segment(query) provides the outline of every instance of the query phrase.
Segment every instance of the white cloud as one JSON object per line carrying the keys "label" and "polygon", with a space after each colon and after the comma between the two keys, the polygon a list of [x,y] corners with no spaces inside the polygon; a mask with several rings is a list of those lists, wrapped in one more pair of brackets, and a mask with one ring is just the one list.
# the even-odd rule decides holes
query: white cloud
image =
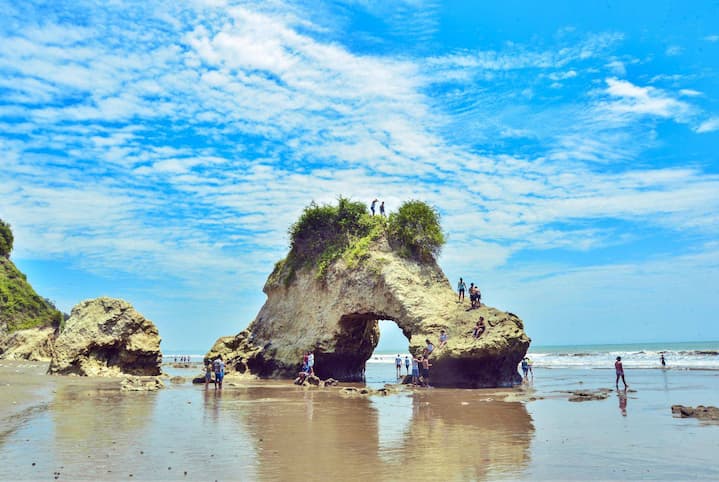
{"label": "white cloud", "polygon": [[680,95],[686,96],[689,97],[694,97],[703,96],[702,92],[697,91],[692,89],[680,89],[679,91]]}
{"label": "white cloud", "polygon": [[719,117],[713,117],[704,121],[695,128],[696,133],[704,133],[713,132],[719,130]]}
{"label": "white cloud", "polygon": [[646,115],[668,118],[672,118],[678,121],[684,121],[692,110],[690,105],[672,97],[663,90],[653,87],[641,87],[624,80],[620,80],[616,78],[606,78],[607,87],[605,91],[609,96],[615,99],[605,103],[603,107],[610,111],[619,114]]}
{"label": "white cloud", "polygon": [[704,37],[704,40],[711,42],[719,42],[719,35],[709,35]]}

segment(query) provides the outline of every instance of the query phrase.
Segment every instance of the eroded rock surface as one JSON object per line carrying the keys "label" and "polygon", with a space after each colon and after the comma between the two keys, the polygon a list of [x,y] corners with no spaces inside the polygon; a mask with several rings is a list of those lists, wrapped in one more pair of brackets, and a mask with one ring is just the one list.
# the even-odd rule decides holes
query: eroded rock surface
{"label": "eroded rock surface", "polygon": [[82,302],[74,307],[63,331],[56,340],[54,351],[49,370],[52,374],[73,374],[90,376],[145,375],[160,375],[161,358],[159,333],[154,324],[139,313],[127,301],[104,297]]}
{"label": "eroded rock surface", "polygon": [[[459,304],[447,278],[434,261],[421,262],[401,257],[391,249],[385,238],[379,238],[357,266],[349,267],[342,257],[329,265],[321,278],[312,266],[284,273],[281,263],[263,287],[268,299],[248,329],[235,337],[223,337],[218,340],[208,357],[221,353],[225,359],[238,360],[237,366],[260,376],[294,378],[299,370],[303,352],[315,351],[315,373],[322,379],[330,377],[343,381],[357,381],[362,379],[366,360],[370,357],[379,339],[378,320],[394,320],[408,339],[409,349],[415,356],[421,353],[428,338],[436,347],[431,359],[431,385],[452,387],[486,387],[509,386],[522,382],[516,368],[530,344],[520,319],[513,314],[485,306],[468,311],[469,303]],[[484,316],[486,329],[479,339],[472,338],[473,327],[480,316]],[[443,328],[449,335],[446,346],[439,348],[438,336]]]}
{"label": "eroded rock surface", "polygon": [[55,335],[55,328],[51,327],[42,327],[15,331],[0,337],[0,358],[12,360],[50,361],[52,354]]}

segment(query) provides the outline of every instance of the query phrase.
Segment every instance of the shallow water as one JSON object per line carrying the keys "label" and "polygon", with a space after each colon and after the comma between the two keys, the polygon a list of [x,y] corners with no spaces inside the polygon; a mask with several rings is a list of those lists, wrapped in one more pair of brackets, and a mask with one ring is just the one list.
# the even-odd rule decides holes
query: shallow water
{"label": "shallow water", "polygon": [[[664,479],[719,478],[719,426],[672,418],[669,408],[673,403],[718,405],[719,379],[715,372],[660,372],[653,370],[627,372],[628,381],[636,392],[629,392],[624,415],[614,392],[606,401],[568,403],[565,389],[611,387],[613,374],[604,370],[565,370],[536,370],[532,393],[545,399],[528,402],[503,402],[501,393],[490,390],[421,389],[386,396],[346,398],[331,390],[303,389],[281,381],[226,386],[222,392],[188,384],[174,385],[155,393],[121,393],[110,382],[51,378],[56,384],[45,409],[23,412],[5,425],[14,424],[0,440],[0,480],[51,478],[59,471],[59,479],[139,479],[234,480],[365,479],[374,480],[447,480],[660,478]],[[393,366],[368,369],[368,377],[378,384],[393,377]]]}

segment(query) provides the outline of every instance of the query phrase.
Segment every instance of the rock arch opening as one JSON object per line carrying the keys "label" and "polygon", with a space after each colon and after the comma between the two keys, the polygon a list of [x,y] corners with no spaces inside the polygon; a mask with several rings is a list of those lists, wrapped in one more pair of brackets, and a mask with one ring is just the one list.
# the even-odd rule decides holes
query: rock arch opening
{"label": "rock arch opening", "polygon": [[[333,352],[325,352],[319,347],[315,354],[316,360],[316,374],[321,378],[334,378],[341,381],[364,381],[366,364],[373,354],[380,340],[380,320],[385,320],[396,325],[400,329],[408,345],[411,333],[402,329],[396,319],[384,313],[366,312],[356,312],[341,316],[333,342]],[[407,346],[401,351],[406,352]]]}

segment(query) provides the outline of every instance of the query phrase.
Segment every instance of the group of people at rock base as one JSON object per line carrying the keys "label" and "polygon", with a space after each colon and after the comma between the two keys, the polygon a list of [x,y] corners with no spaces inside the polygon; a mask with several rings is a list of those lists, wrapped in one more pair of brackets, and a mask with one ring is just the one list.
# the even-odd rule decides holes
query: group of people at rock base
{"label": "group of people at rock base", "polygon": [[[407,376],[411,375],[411,384],[416,385],[429,386],[430,368],[431,367],[430,358],[435,348],[434,344],[428,339],[426,339],[426,345],[422,352],[422,354],[416,357],[404,356],[404,364]],[[402,378],[402,367],[403,361],[399,353],[395,359],[395,364],[397,372],[397,378]],[[442,330],[440,334],[440,340],[438,348],[444,347],[447,341],[448,337],[445,330]]]}
{"label": "group of people at rock base", "polygon": [[314,375],[315,356],[313,352],[308,351],[304,353],[302,363],[301,369],[298,375],[297,384],[303,384],[307,377]]}
{"label": "group of people at rock base", "polygon": [[222,385],[225,374],[225,369],[226,367],[221,355],[218,355],[216,359],[212,362],[208,362],[205,367],[205,388],[207,389],[210,382],[214,382],[215,389],[222,389]]}
{"label": "group of people at rock base", "polygon": [[[481,308],[481,293],[477,285],[472,282],[468,290],[471,304],[469,309]],[[460,277],[458,284],[458,302],[463,302],[465,298],[465,291],[467,291],[467,286],[462,277]]]}
{"label": "group of people at rock base", "polygon": [[384,201],[380,201],[379,200],[375,198],[371,203],[370,205],[370,209],[373,216],[376,214],[376,203],[380,202],[379,208],[379,213],[381,216],[385,216],[385,205]]}

